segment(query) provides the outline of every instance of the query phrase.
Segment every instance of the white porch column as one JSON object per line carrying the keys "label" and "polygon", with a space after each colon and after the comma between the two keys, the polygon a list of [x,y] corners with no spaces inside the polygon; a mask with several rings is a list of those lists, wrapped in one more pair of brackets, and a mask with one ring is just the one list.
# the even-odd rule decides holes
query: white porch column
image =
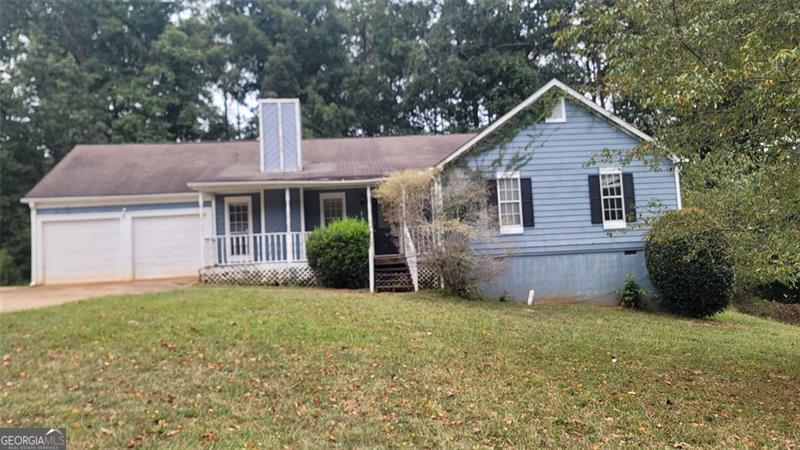
{"label": "white porch column", "polygon": [[305,231],[306,233],[305,220],[304,187],[299,188],[300,212],[300,235],[299,239],[300,249],[298,253],[301,260],[307,260],[306,249],[306,238]]}
{"label": "white porch column", "polygon": [[371,187],[367,185],[367,212],[370,237],[369,251],[368,255],[369,261],[369,277],[370,293],[375,293],[374,255],[375,253],[374,244],[374,234],[373,225],[372,206]]}
{"label": "white porch column", "polygon": [[263,187],[259,189],[260,227],[260,237],[256,239],[259,243],[258,254],[260,263],[266,262],[268,258],[267,254],[268,242],[265,217],[266,219],[266,207],[264,199],[264,189]]}
{"label": "white porch column", "polygon": [[293,240],[291,232],[291,200],[290,189],[286,187],[285,192],[285,201],[286,221],[287,235],[286,233],[287,241],[287,245],[286,249],[287,253],[287,262],[291,263],[293,260]]}
{"label": "white porch column", "polygon": [[38,285],[40,273],[38,269],[39,258],[38,257],[39,250],[37,241],[38,241],[39,228],[37,222],[37,211],[35,203],[31,202],[29,205],[30,211],[30,219],[31,223],[30,227],[31,233],[31,278],[30,285],[33,286]]}
{"label": "white porch column", "polygon": [[442,191],[441,182],[441,176],[436,176],[434,180],[433,189],[433,197],[432,201],[434,213],[434,219],[437,214],[442,212],[443,206]]}
{"label": "white porch column", "polygon": [[200,228],[200,268],[205,267],[206,263],[205,249],[206,247],[205,243],[204,208],[204,195],[201,191],[198,194],[198,201]]}

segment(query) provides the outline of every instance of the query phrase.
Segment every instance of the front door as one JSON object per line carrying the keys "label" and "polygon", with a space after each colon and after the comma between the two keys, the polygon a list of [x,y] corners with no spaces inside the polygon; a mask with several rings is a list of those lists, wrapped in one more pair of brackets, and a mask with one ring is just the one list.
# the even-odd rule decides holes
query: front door
{"label": "front door", "polygon": [[372,201],[373,225],[375,245],[375,255],[399,254],[399,250],[391,233],[391,228],[389,224],[385,219],[381,213],[380,206],[377,199],[373,198]]}
{"label": "front door", "polygon": [[225,217],[227,258],[229,262],[243,262],[250,260],[250,238],[252,231],[252,201],[250,196],[243,196],[241,197],[225,197]]}

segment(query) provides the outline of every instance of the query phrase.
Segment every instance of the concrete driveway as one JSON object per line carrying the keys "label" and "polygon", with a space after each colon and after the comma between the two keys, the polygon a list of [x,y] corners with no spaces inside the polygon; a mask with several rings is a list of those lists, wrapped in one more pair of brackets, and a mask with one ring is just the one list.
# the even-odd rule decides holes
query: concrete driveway
{"label": "concrete driveway", "polygon": [[0,287],[0,313],[28,309],[38,308],[103,296],[162,292],[188,286],[197,282],[197,277],[187,278],[121,282],[62,285],[4,287]]}

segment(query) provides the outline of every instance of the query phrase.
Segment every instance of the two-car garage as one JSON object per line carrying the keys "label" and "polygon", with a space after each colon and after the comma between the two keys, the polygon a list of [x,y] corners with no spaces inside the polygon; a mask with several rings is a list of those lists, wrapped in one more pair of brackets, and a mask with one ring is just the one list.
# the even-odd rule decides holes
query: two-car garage
{"label": "two-car garage", "polygon": [[206,206],[202,220],[196,201],[164,204],[135,204],[112,206],[57,207],[53,208],[40,207],[32,217],[35,222],[33,245],[34,280],[36,284],[55,284],[196,276],[201,265],[201,222],[210,229],[210,215]]}

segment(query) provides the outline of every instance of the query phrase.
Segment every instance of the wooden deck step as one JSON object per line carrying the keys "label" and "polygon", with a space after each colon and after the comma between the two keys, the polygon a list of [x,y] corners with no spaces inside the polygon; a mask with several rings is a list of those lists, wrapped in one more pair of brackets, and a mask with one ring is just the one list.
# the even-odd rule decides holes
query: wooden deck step
{"label": "wooden deck step", "polygon": [[375,255],[375,284],[377,292],[384,292],[388,291],[395,292],[402,292],[413,291],[413,284],[406,260],[404,255]]}

